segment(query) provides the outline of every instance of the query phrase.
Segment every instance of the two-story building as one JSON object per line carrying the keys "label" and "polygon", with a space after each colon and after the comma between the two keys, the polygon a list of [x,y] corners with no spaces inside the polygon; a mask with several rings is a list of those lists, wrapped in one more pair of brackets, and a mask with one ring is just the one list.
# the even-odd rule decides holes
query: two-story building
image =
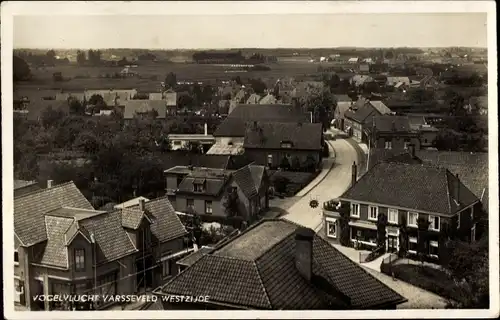
{"label": "two-story building", "polygon": [[372,117],[390,114],[392,112],[382,101],[372,101],[362,98],[360,98],[351,108],[344,113],[344,131],[350,135],[356,140],[366,142],[368,141],[368,136],[365,129],[373,127],[373,122]]}
{"label": "two-story building", "polygon": [[[344,255],[311,230],[282,219],[264,219],[222,245],[205,250],[185,263],[186,269],[171,280],[153,291],[163,303],[164,310],[347,310],[381,310],[394,309],[406,299],[378,280]],[[170,303],[160,298],[171,295],[209,296],[208,301],[202,298],[192,303]]]}
{"label": "two-story building", "polygon": [[217,128],[214,133],[215,143],[207,153],[208,154],[230,155],[241,154],[245,151],[243,147],[246,129],[245,123],[251,121],[282,122],[310,122],[310,116],[305,114],[298,108],[288,105],[274,104],[270,105],[254,104],[241,104],[236,107],[223,121]]}
{"label": "two-story building", "polygon": [[[236,216],[248,221],[253,221],[259,213],[268,208],[269,204],[268,190],[269,186],[269,179],[266,167],[257,165],[251,164],[236,170],[232,170],[184,166],[176,166],[165,171],[166,179],[166,188],[167,194],[176,211],[183,212],[193,211],[201,216],[212,216],[224,218],[230,216]],[[234,197],[238,199],[230,214],[225,205],[229,197]]]}
{"label": "two-story building", "polygon": [[273,168],[281,167],[285,160],[290,167],[294,162],[303,167],[311,158],[317,166],[320,163],[323,143],[323,132],[321,123],[299,123],[263,122],[252,121],[245,124],[246,129],[243,146],[245,150],[245,154],[257,164]]}
{"label": "two-story building", "polygon": [[374,116],[372,119],[372,125],[370,128],[368,123],[366,130],[370,140],[370,148],[377,148],[407,150],[412,144],[415,148],[420,149],[420,132],[414,128],[410,122],[409,116],[397,116],[388,114],[380,116]]}
{"label": "two-story building", "polygon": [[[74,307],[88,309],[90,304],[81,304],[70,306],[64,306],[54,302],[35,301],[35,295],[66,294],[95,294],[100,295],[133,294],[156,286],[178,272],[175,261],[193,250],[187,246],[187,232],[167,198],[160,198],[146,202],[142,200],[135,206],[117,210],[105,211],[96,211],[71,181],[25,194],[14,199],[14,273],[16,292],[16,301],[31,310],[41,310],[63,309]],[[108,306],[103,300],[94,301],[93,308],[101,309]]]}
{"label": "two-story building", "polygon": [[[355,177],[357,169],[353,164],[352,186],[337,200],[342,204],[349,207],[349,217],[348,228],[341,230],[340,223],[341,216],[338,210],[324,210],[326,236],[333,242],[338,242],[343,232],[348,232],[351,245],[374,249],[377,245],[377,223],[379,215],[385,215],[387,219],[386,234],[386,250],[393,252],[399,251],[402,241],[407,244],[407,254],[416,256],[419,241],[424,241],[425,251],[429,257],[438,259],[442,251],[446,249],[443,241],[447,240],[443,235],[454,235],[462,240],[473,241],[477,238],[476,227],[482,213],[480,200],[460,181],[459,177],[454,175],[448,169],[419,163],[404,163],[395,161],[379,162],[357,181]],[[418,222],[420,217],[430,222],[425,240],[419,240]],[[406,232],[401,232],[403,227]]]}

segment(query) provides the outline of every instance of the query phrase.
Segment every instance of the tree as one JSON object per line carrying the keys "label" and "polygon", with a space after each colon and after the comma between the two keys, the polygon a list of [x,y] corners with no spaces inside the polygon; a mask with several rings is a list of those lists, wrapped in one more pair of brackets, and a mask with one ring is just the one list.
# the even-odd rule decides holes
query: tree
{"label": "tree", "polygon": [[315,172],[318,164],[314,157],[310,155],[307,155],[306,159],[303,164],[302,167],[308,172]]}
{"label": "tree", "polygon": [[49,50],[46,54],[47,57],[50,61],[55,60],[56,56],[56,52],[55,51],[51,49],[52,50]]}
{"label": "tree", "polygon": [[418,89],[411,91],[410,92],[410,100],[418,103],[422,103],[434,100],[434,91],[418,88]]}
{"label": "tree", "polygon": [[430,225],[430,224],[429,220],[421,217],[420,216],[417,220],[418,235],[417,244],[417,252],[420,259],[423,265],[424,260],[428,253],[428,229]]}
{"label": "tree", "polygon": [[169,72],[166,77],[165,80],[165,85],[166,89],[175,88],[175,87],[177,84],[177,78],[175,73],[171,72]]}
{"label": "tree", "polygon": [[439,150],[453,151],[457,151],[459,148],[460,143],[459,142],[459,138],[456,133],[448,129],[441,129],[438,133],[435,140],[433,142],[433,147],[437,148]]}
{"label": "tree", "polygon": [[293,156],[291,162],[291,169],[294,171],[300,171],[301,167],[300,159],[296,156]]}
{"label": "tree", "polygon": [[77,53],[77,61],[78,65],[85,65],[87,58],[85,52],[83,51],[78,50]]}
{"label": "tree", "polygon": [[274,179],[274,183],[275,191],[282,194],[286,193],[287,187],[290,182],[291,181],[287,178],[283,176],[279,176]]}
{"label": "tree", "polygon": [[290,170],[291,167],[290,162],[288,158],[288,156],[287,158],[286,156],[282,158],[282,160],[280,164],[280,168],[286,170]]}
{"label": "tree", "polygon": [[322,89],[312,89],[308,94],[301,98],[300,103],[308,112],[312,112],[314,116],[313,118],[314,122],[318,122],[322,123],[324,130],[330,126],[331,118],[333,113],[332,110],[334,110],[336,106],[336,100],[327,87]]}
{"label": "tree", "polygon": [[233,77],[232,80],[233,81],[237,83],[235,84],[242,85],[242,82],[240,76],[235,76],[237,77]]}
{"label": "tree", "polygon": [[263,94],[267,88],[266,84],[260,79],[251,79],[249,82],[251,87],[256,94]]}
{"label": "tree", "polygon": [[85,106],[77,99],[73,98],[69,98],[68,100],[69,108],[70,113],[75,114],[83,115],[85,112]]}
{"label": "tree", "polygon": [[383,213],[379,213],[377,220],[377,245],[379,248],[381,247],[385,248],[386,240],[386,238],[387,216]]}
{"label": "tree", "polygon": [[32,77],[30,68],[28,64],[27,64],[25,60],[17,56],[13,56],[13,81],[23,81],[28,80]]}
{"label": "tree", "polygon": [[339,240],[341,245],[345,246],[349,246],[350,244],[350,228],[349,224],[350,218],[350,208],[349,203],[344,202],[340,202],[340,207],[338,211],[340,215],[339,223],[340,233],[340,238]]}
{"label": "tree", "polygon": [[229,187],[226,192],[226,195],[223,204],[226,213],[228,217],[232,217],[239,216],[240,214],[240,207],[239,209],[240,202],[238,194],[236,188]]}
{"label": "tree", "polygon": [[58,109],[53,109],[52,106],[48,106],[47,109],[42,112],[41,117],[42,125],[46,128],[54,127],[58,125],[62,120],[64,118],[65,114],[62,110]]}
{"label": "tree", "polygon": [[407,222],[406,217],[404,214],[402,217],[401,215],[401,220],[399,225],[400,243],[399,251],[398,253],[399,257],[405,257],[407,253],[408,249],[408,237]]}
{"label": "tree", "polygon": [[94,154],[97,152],[99,146],[95,134],[91,131],[87,132],[83,131],[85,132],[81,132],[75,140],[74,144],[74,148],[76,149],[80,149],[87,153]]}
{"label": "tree", "polygon": [[99,113],[101,109],[107,109],[107,106],[102,96],[98,94],[93,94],[90,98],[88,102],[89,105],[93,106],[93,113]]}

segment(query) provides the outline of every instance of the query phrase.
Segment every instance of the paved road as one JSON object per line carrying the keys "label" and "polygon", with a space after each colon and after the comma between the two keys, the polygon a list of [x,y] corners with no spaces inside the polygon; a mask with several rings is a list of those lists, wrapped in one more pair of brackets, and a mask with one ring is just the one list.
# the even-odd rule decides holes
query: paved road
{"label": "paved road", "polygon": [[[311,189],[308,193],[297,200],[294,204],[287,208],[288,214],[284,215],[283,218],[310,228],[316,230],[321,227],[322,221],[322,203],[332,199],[338,197],[347,190],[351,182],[351,167],[354,161],[358,162],[358,154],[355,148],[349,143],[341,138],[333,141],[329,141],[334,150],[335,156],[334,167],[325,174],[322,181]],[[320,205],[316,208],[312,208],[308,205],[312,199],[317,199]]]}

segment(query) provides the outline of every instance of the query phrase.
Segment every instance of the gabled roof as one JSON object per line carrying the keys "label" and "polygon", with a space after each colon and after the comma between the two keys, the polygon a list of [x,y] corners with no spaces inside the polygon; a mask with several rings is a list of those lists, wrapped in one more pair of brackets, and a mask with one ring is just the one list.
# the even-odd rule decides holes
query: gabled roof
{"label": "gabled roof", "polygon": [[143,220],[144,219],[145,219],[150,223],[152,223],[151,219],[148,216],[145,212],[140,210],[137,208],[132,209],[130,208],[123,208],[125,209],[121,209],[122,225],[125,229],[126,228],[134,230],[138,229]]}
{"label": "gabled roof", "polygon": [[277,103],[277,99],[271,94],[268,94],[262,98],[258,103],[261,104],[275,104]]}
{"label": "gabled roof", "polygon": [[176,92],[172,90],[168,90],[163,94],[165,95],[166,105],[167,107],[176,106],[177,104],[177,92]]}
{"label": "gabled roof", "polygon": [[321,141],[322,135],[322,125],[319,123],[296,123],[290,122],[286,123],[276,122],[255,122],[246,122],[245,129],[244,148],[278,149],[282,149],[282,143],[292,143],[291,150],[320,150],[322,147]]}
{"label": "gabled roof", "polygon": [[138,205],[140,200],[144,200],[146,202],[150,201],[150,200],[144,197],[140,196],[129,200],[119,204],[114,205],[114,209],[122,209],[137,205],[137,203]]}
{"label": "gabled roof", "polygon": [[335,97],[338,103],[339,102],[351,102],[352,100],[348,95],[340,94],[336,95],[335,96]]}
{"label": "gabled roof", "polygon": [[133,119],[137,113],[145,113],[153,110],[156,110],[158,114],[157,119],[164,119],[166,116],[166,100],[128,100],[124,102],[125,109],[124,110],[124,119]]}
{"label": "gabled roof", "polygon": [[72,182],[56,185],[48,189],[42,189],[14,198],[14,230],[17,235],[24,246],[30,246],[43,241],[47,240],[47,234],[45,228],[45,216],[48,212],[65,206],[93,210],[92,206],[90,203],[77,188]]}
{"label": "gabled roof", "polygon": [[388,114],[392,112],[382,101],[369,101],[369,105],[370,103],[379,113],[383,115]]}
{"label": "gabled roof", "polygon": [[240,188],[245,196],[249,199],[257,194],[261,190],[263,179],[265,172],[265,167],[256,165],[248,165],[239,169],[232,174],[232,176],[235,182]]}
{"label": "gabled roof", "polygon": [[[449,216],[454,214],[459,210],[479,200],[459,179],[446,169],[434,166],[391,162],[381,162],[376,164],[339,198],[351,201],[361,201],[401,207],[419,211],[431,212]],[[457,187],[459,192],[458,200],[456,196]]]}
{"label": "gabled roof", "polygon": [[250,95],[246,102],[246,104],[259,104],[260,99],[261,101],[261,96],[257,94],[254,93]]}
{"label": "gabled roof", "polygon": [[353,104],[352,102],[344,101],[339,101],[338,103],[337,101],[337,106],[335,110],[335,114],[336,114],[341,118],[343,118],[345,113]]}
{"label": "gabled roof", "polygon": [[[154,237],[161,243],[185,236],[187,232],[184,226],[175,212],[175,210],[167,197],[161,197],[145,203],[145,208],[149,216],[153,223],[151,225],[151,231]],[[137,209],[139,205],[130,208]]]}
{"label": "gabled roof", "polygon": [[241,104],[236,107],[218,127],[213,134],[214,137],[244,137],[245,133],[245,123],[248,121],[259,121],[282,122],[310,122],[309,116],[303,113],[301,110],[294,108],[290,105],[282,105],[278,104],[266,105],[259,105]]}
{"label": "gabled roof", "polygon": [[389,132],[393,131],[400,132],[408,132],[412,131],[410,124],[409,118],[406,116],[402,116],[384,115],[382,116],[376,116],[373,118],[373,122],[375,130],[381,132]]}
{"label": "gabled roof", "polygon": [[161,92],[156,92],[154,93],[149,93],[149,100],[163,100],[164,98],[164,94]]}
{"label": "gabled roof", "polygon": [[265,219],[212,252],[208,252],[184,271],[165,284],[161,289],[161,294],[198,295],[202,293],[210,296],[212,301],[250,309],[296,310],[301,309],[368,309],[389,304],[396,304],[404,302],[404,298],[380,282],[317,235],[313,238],[313,279],[309,281],[302,277],[295,265],[295,234],[299,226],[288,221],[276,219]]}
{"label": "gabled roof", "polygon": [[36,185],[38,183],[35,181],[17,180],[14,180],[14,190],[15,190],[27,187]]}

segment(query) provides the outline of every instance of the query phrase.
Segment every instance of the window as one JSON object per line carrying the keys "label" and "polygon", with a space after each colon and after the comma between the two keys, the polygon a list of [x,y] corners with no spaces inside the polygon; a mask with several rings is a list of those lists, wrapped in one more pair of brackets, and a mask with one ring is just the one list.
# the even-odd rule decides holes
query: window
{"label": "window", "polygon": [[374,206],[369,206],[369,214],[368,219],[370,220],[374,220],[376,221],[378,217],[378,207]]}
{"label": "window", "polygon": [[476,224],[474,224],[471,229],[471,242],[475,242],[476,238]]}
{"label": "window", "polygon": [[327,218],[327,236],[331,238],[337,238],[337,227],[336,220],[332,218]]}
{"label": "window", "polygon": [[428,139],[424,139],[424,142],[427,143],[428,143]]}
{"label": "window", "polygon": [[195,183],[194,186],[194,191],[197,192],[202,192],[204,191],[203,184],[201,183]]}
{"label": "window", "polygon": [[392,149],[392,141],[390,140],[385,140],[385,149]]}
{"label": "window", "polygon": [[398,222],[398,210],[396,209],[390,209],[392,208],[388,209],[388,221],[389,223],[393,223],[397,224]]}
{"label": "window", "polygon": [[212,201],[205,201],[205,213],[208,214],[212,214]]}
{"label": "window", "polygon": [[75,249],[75,267],[76,271],[81,271],[85,270],[85,250],[83,249]]}
{"label": "window", "polygon": [[409,237],[409,243],[408,252],[412,254],[416,254],[417,250],[417,238],[415,237]]}
{"label": "window", "polygon": [[417,227],[418,213],[412,212],[408,212],[408,219],[407,224],[408,226]]}
{"label": "window", "polygon": [[461,218],[460,220],[461,216],[461,212],[460,211],[457,215],[457,229],[460,228],[460,224],[461,220],[460,222]]}
{"label": "window", "polygon": [[116,289],[117,273],[113,272],[102,277],[97,281],[96,292],[97,295],[115,295],[116,293]]}
{"label": "window", "polygon": [[438,243],[437,241],[430,241],[429,244],[429,255],[433,257],[438,257],[439,252],[439,248]]}
{"label": "window", "polygon": [[267,160],[268,165],[272,165],[273,161],[273,157],[270,153],[269,155],[268,153]]}
{"label": "window", "polygon": [[430,223],[429,227],[431,230],[438,231],[440,230],[440,218],[439,216],[435,216],[429,215],[429,223]]}
{"label": "window", "polygon": [[282,142],[281,144],[281,148],[292,148],[292,143],[290,142]]}
{"label": "window", "polygon": [[410,144],[410,140],[406,139],[404,141],[404,149],[408,149],[408,148]]}
{"label": "window", "polygon": [[360,215],[360,205],[358,204],[353,204],[355,203],[351,204],[351,216],[354,217],[359,217]]}
{"label": "window", "polygon": [[181,145],[181,141],[175,141],[172,143],[176,146],[180,146]]}
{"label": "window", "polygon": [[172,276],[172,261],[173,260],[169,259],[162,262],[162,274],[163,278],[167,277]]}
{"label": "window", "polygon": [[187,199],[186,202],[186,207],[189,208],[194,209],[194,199]]}
{"label": "window", "polygon": [[18,264],[19,263],[19,259],[18,250],[15,250],[14,253],[14,260],[15,264]]}

